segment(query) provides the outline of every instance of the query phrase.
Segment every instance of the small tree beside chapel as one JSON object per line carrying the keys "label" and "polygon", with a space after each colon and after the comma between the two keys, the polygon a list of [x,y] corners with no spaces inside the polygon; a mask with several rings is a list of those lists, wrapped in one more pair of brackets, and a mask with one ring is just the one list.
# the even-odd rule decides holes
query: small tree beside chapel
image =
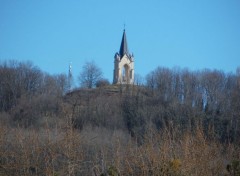
{"label": "small tree beside chapel", "polygon": [[102,79],[102,74],[103,76],[101,69],[94,63],[96,62],[90,61],[92,62],[87,62],[83,65],[82,70],[80,73],[79,77],[78,77],[81,87],[87,88],[91,88],[96,87],[96,83],[100,80]]}

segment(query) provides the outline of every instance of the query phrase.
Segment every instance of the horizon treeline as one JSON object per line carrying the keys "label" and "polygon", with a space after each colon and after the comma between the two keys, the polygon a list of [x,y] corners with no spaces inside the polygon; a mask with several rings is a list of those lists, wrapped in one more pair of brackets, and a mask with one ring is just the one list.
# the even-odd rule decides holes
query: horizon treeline
{"label": "horizon treeline", "polygon": [[[231,140],[229,141],[239,142],[240,132],[240,69],[238,68],[235,74],[231,73],[226,74],[222,71],[205,69],[200,71],[192,71],[177,68],[171,69],[159,67],[147,74],[145,79],[140,81],[146,83],[142,85],[138,82],[134,85],[125,85],[125,91],[121,91],[123,85],[118,86],[119,91],[116,95],[108,96],[97,89],[92,94],[87,91],[83,93],[76,93],[71,96],[66,94],[69,90],[69,83],[68,76],[63,74],[55,75],[50,75],[41,71],[40,69],[29,62],[8,61],[0,64],[0,109],[1,117],[6,122],[12,125],[19,125],[23,127],[36,126],[40,126],[46,117],[53,119],[60,119],[70,114],[75,127],[80,128],[85,125],[102,126],[114,129],[116,128],[127,129],[132,136],[139,135],[144,135],[150,125],[157,129],[161,129],[171,125],[178,126],[181,130],[194,128],[197,123],[202,123],[204,128],[213,128],[215,135],[222,141]],[[99,86],[109,86],[109,83]]]}

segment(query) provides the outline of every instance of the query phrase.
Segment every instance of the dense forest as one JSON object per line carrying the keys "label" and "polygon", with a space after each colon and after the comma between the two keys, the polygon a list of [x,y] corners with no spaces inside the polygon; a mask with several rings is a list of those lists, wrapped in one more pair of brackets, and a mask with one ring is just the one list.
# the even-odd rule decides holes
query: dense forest
{"label": "dense forest", "polygon": [[[135,85],[110,85],[108,81],[99,76],[101,72],[92,62],[87,64],[95,67],[85,67],[79,77],[81,83],[79,88],[71,89],[71,81],[67,74],[51,75],[42,71],[31,63],[27,62],[7,61],[0,64],[0,175],[115,175],[217,175],[240,175],[240,67],[233,73],[227,73],[217,70],[207,70],[191,71],[187,69],[158,67],[141,79],[136,79]],[[88,68],[97,76],[95,80],[93,75],[90,80],[83,79],[89,72]]]}

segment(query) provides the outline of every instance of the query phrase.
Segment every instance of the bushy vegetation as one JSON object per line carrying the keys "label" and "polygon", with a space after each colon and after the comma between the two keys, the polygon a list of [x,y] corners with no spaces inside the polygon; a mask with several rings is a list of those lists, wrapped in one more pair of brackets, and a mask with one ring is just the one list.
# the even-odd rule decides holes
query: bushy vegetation
{"label": "bushy vegetation", "polygon": [[131,85],[109,85],[108,81],[103,79],[98,81],[97,88],[88,88],[84,85],[80,88],[69,92],[69,83],[67,75],[48,75],[30,63],[22,63],[11,61],[0,64],[0,175],[174,175],[239,175],[240,159],[240,130],[239,126],[240,116],[240,69],[234,74],[227,74],[217,70],[205,70],[193,72],[185,69],[170,69],[158,67],[146,76],[145,84]]}
{"label": "bushy vegetation", "polygon": [[46,126],[38,130],[35,128],[11,128],[1,124],[0,141],[0,155],[1,153],[0,167],[1,175],[171,175],[175,176],[184,175],[239,175],[239,146],[230,143],[224,144],[215,139],[208,139],[204,133],[203,129],[198,126],[194,132],[189,131],[179,134],[178,129],[174,128],[166,128],[160,131],[151,129],[143,136],[144,141],[141,145],[125,131],[108,129],[101,127],[94,127],[85,126],[81,131],[73,129],[70,124],[55,125],[55,127],[49,127],[46,121]]}

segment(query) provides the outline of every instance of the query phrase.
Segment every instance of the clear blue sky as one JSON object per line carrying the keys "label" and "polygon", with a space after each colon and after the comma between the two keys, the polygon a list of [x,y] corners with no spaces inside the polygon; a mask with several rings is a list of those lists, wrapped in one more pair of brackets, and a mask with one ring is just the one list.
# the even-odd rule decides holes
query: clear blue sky
{"label": "clear blue sky", "polygon": [[67,73],[69,62],[72,62],[75,79],[81,70],[82,65],[87,61],[94,60],[98,66],[102,69],[104,76],[112,83],[113,63],[113,59],[115,52],[119,50],[123,29],[124,23],[126,23],[126,31],[129,49],[135,55],[135,72],[143,76],[153,70],[158,66],[171,68],[177,66],[181,68],[188,68],[191,70],[196,70],[205,68],[222,70],[226,72],[235,72],[237,66],[240,66],[240,0],[125,0],[25,0],[0,0],[0,61],[11,59],[22,61],[30,60],[41,69],[52,74],[63,73]]}

